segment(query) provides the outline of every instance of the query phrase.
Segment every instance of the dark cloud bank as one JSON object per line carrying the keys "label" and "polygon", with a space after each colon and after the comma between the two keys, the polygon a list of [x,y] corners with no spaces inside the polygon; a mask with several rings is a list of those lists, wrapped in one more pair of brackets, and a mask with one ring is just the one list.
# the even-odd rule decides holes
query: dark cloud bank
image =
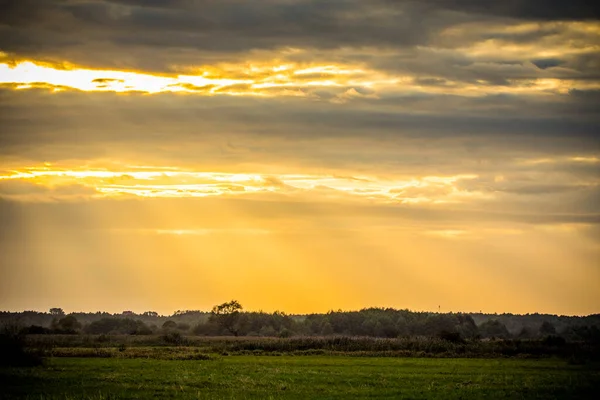
{"label": "dark cloud bank", "polygon": [[[562,26],[542,27],[537,31],[506,34],[485,32],[472,27],[468,36],[454,39],[440,38],[439,34],[446,29],[471,22],[513,24],[528,21],[538,22],[584,20],[597,20],[600,16],[600,6],[588,1],[547,1],[543,3],[533,0],[489,1],[402,1],[380,0],[371,1],[349,0],[316,1],[312,0],[273,0],[254,2],[240,0],[200,1],[177,0],[173,1],[37,0],[5,0],[0,2],[0,49],[23,56],[40,57],[57,60],[66,59],[85,64],[91,64],[134,67],[142,69],[165,69],[170,64],[199,64],[222,60],[233,60],[252,50],[275,50],[286,47],[321,49],[364,48],[413,49],[417,46],[426,47],[442,44],[449,48],[462,46],[475,39],[497,38],[523,43],[531,42],[565,31]],[[533,60],[542,68],[560,64],[565,60]]]}

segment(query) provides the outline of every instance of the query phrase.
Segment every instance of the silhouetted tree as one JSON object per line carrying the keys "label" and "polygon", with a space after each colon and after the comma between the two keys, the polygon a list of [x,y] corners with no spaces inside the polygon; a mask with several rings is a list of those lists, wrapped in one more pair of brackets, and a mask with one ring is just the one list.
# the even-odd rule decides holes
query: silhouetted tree
{"label": "silhouetted tree", "polygon": [[543,336],[552,335],[556,334],[556,330],[553,324],[547,321],[543,321],[539,329],[539,333]]}
{"label": "silhouetted tree", "polygon": [[192,332],[197,335],[210,336],[214,336],[219,334],[219,325],[218,325],[214,323],[199,323],[193,328]]}
{"label": "silhouetted tree", "polygon": [[332,325],[328,322],[326,321],[322,326],[321,330],[321,334],[326,336],[334,334],[334,331]]}
{"label": "silhouetted tree", "polygon": [[509,338],[510,334],[506,326],[496,319],[492,319],[485,322],[478,327],[483,337],[502,338]]}
{"label": "silhouetted tree", "polygon": [[24,335],[29,334],[48,334],[52,333],[52,330],[48,328],[42,326],[36,325],[31,325],[31,326],[21,329],[20,333]]}
{"label": "silhouetted tree", "polygon": [[158,313],[154,311],[147,311],[142,314],[142,315],[146,317],[158,317]]}
{"label": "silhouetted tree", "polygon": [[479,330],[473,319],[470,315],[464,314],[457,314],[456,317],[458,321],[458,325],[455,327],[457,331],[461,336],[463,338],[471,339],[479,336]]}
{"label": "silhouetted tree", "polygon": [[54,329],[61,333],[65,333],[72,334],[77,333],[77,331],[81,329],[81,325],[75,317],[70,315],[64,317],[57,321],[55,320],[52,325]]}
{"label": "silhouetted tree", "polygon": [[260,336],[269,337],[273,337],[277,335],[277,333],[275,329],[271,326],[269,325],[265,325],[267,326],[264,326],[260,329],[259,334]]}
{"label": "silhouetted tree", "polygon": [[530,339],[534,337],[535,336],[535,332],[530,328],[528,326],[524,326],[520,331],[517,337],[520,339]]}
{"label": "silhouetted tree", "polygon": [[65,314],[62,308],[50,308],[49,313],[53,316],[57,317],[61,317],[65,315]]}
{"label": "silhouetted tree", "polygon": [[189,324],[181,322],[182,323],[177,323],[176,326],[177,329],[182,331],[186,331],[190,329],[192,327]]}
{"label": "silhouetted tree", "polygon": [[150,328],[141,321],[128,318],[103,318],[93,322],[85,327],[85,332],[92,334],[121,334],[144,335],[151,334],[152,332]]}
{"label": "silhouetted tree", "polygon": [[173,329],[177,328],[177,324],[176,322],[171,320],[167,320],[167,321],[163,323],[162,328],[165,329]]}
{"label": "silhouetted tree", "polygon": [[240,327],[239,323],[240,317],[240,313],[243,308],[239,302],[235,300],[229,302],[214,306],[209,317],[209,321],[219,325],[235,336],[238,336]]}

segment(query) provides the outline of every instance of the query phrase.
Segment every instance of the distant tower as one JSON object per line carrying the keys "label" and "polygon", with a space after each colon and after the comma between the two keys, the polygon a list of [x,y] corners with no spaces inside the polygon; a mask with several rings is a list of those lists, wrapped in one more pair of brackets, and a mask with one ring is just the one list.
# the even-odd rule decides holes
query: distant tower
{"label": "distant tower", "polygon": [[441,313],[441,305],[438,305],[438,313]]}

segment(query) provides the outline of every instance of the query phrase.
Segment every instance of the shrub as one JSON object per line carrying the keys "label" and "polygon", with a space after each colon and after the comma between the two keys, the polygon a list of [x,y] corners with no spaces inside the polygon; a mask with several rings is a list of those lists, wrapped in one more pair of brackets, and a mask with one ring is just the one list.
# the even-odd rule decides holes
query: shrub
{"label": "shrub", "polygon": [[215,336],[219,334],[219,326],[213,323],[200,323],[193,328],[193,332],[195,335],[206,336]]}
{"label": "shrub", "polygon": [[465,341],[458,332],[452,331],[443,331],[439,333],[438,337],[443,340],[453,343],[465,343]]}
{"label": "shrub", "polygon": [[162,336],[161,337],[161,338],[165,343],[174,345],[179,346],[186,344],[188,342],[183,335],[182,336],[180,332],[169,332]]}
{"label": "shrub", "polygon": [[54,329],[55,333],[64,334],[77,334],[80,329],[82,325],[78,321],[73,315],[69,315],[64,317],[57,321],[53,321],[52,326]]}
{"label": "shrub", "polygon": [[545,337],[542,342],[544,345],[556,347],[562,347],[566,345],[566,340],[562,337],[554,335],[550,335],[546,337]]}
{"label": "shrub", "polygon": [[269,325],[261,328],[259,332],[259,335],[265,337],[274,337],[278,334],[277,333],[273,327]]}
{"label": "shrub", "polygon": [[185,323],[181,322],[183,323],[177,323],[176,326],[177,329],[183,331],[187,331],[189,330],[191,326],[189,324]]}
{"label": "shrub", "polygon": [[10,326],[6,326],[0,334],[0,365],[11,366],[30,366],[42,364],[42,359],[40,355],[27,351],[24,339],[24,335],[20,333],[18,328]]}
{"label": "shrub", "polygon": [[110,341],[110,337],[106,334],[100,334],[96,339],[96,340],[98,343],[102,343],[109,342]]}
{"label": "shrub", "polygon": [[288,329],[283,328],[285,329],[281,330],[278,336],[281,338],[288,338],[292,336],[294,334]]}
{"label": "shrub", "polygon": [[85,329],[86,332],[92,334],[121,334],[144,335],[152,334],[152,330],[140,320],[135,320],[128,318],[103,318],[89,324]]}
{"label": "shrub", "polygon": [[36,325],[31,325],[31,326],[24,328],[20,329],[20,333],[24,335],[29,334],[48,334],[52,333],[52,330],[48,328],[42,326]]}
{"label": "shrub", "polygon": [[171,320],[167,320],[167,321],[163,323],[162,328],[165,329],[173,329],[177,328],[177,324],[176,322]]}
{"label": "shrub", "polygon": [[138,323],[136,330],[133,334],[136,335],[151,335],[153,332],[151,328],[146,325],[142,322],[141,321],[137,321]]}
{"label": "shrub", "polygon": [[490,338],[501,338],[505,339],[510,337],[510,334],[505,325],[500,322],[500,320],[492,319],[485,322],[479,326],[479,330],[483,337]]}

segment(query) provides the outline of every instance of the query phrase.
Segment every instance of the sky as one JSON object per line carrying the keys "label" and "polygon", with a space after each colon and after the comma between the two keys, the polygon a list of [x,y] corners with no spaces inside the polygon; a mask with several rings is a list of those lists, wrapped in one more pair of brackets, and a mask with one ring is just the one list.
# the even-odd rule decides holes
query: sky
{"label": "sky", "polygon": [[306,313],[376,306],[447,312],[549,313],[577,315],[600,313],[600,7],[586,0],[518,0],[490,1],[462,0],[261,0],[0,0],[0,309],[6,310],[131,311],[208,310],[214,305],[236,298],[246,309]]}

